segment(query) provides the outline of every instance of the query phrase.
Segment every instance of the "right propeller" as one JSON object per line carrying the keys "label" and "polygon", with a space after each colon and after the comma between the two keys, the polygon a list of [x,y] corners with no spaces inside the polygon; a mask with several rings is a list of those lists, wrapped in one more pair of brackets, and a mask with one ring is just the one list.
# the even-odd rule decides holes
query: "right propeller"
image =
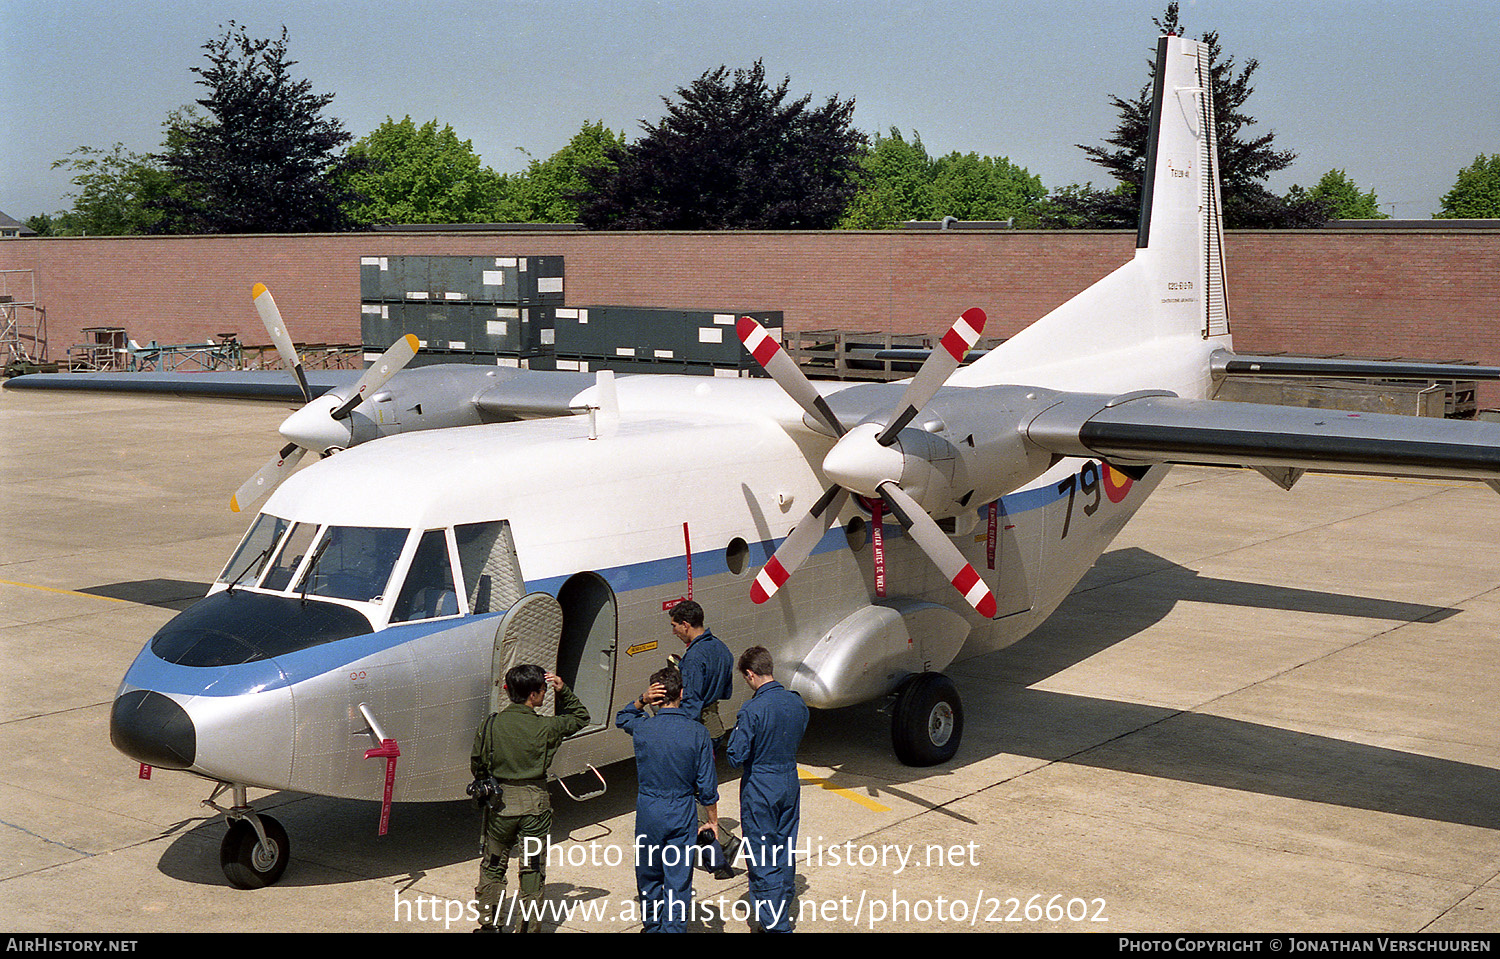
{"label": "right propeller", "polygon": [[985,617],[994,617],[997,607],[993,594],[943,530],[901,484],[905,454],[895,446],[900,433],[940,389],[980,337],[987,317],[976,307],[962,314],[912,379],[892,414],[884,421],[866,421],[848,430],[775,338],[750,317],[742,317],[737,324],[738,337],[768,374],[816,421],[827,427],[839,440],[824,458],[823,473],[833,482],[783,542],[756,577],[751,592],[753,602],[765,603],[806,559],[838,515],[850,494],[883,499],[915,542],[972,607]]}
{"label": "right propeller", "polygon": [[351,415],[358,405],[371,396],[414,357],[419,342],[411,333],[401,337],[363,373],[352,389],[330,391],[316,398],[312,396],[301,362],[270,291],[259,282],[251,290],[254,304],[283,362],[294,374],[306,404],[286,418],[278,430],[288,443],[234,493],[229,504],[232,511],[241,512],[267,495],[294,470],[307,451],[324,455],[352,444],[353,436]]}

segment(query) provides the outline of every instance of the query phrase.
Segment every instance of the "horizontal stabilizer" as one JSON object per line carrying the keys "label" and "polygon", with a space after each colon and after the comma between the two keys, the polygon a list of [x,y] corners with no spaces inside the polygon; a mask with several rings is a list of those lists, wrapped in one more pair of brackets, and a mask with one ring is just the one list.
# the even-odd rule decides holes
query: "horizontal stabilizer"
{"label": "horizontal stabilizer", "polygon": [[1490,481],[1500,480],[1500,423],[1439,419],[1181,398],[1156,391],[1115,397],[1069,393],[1034,417],[1025,428],[1028,441],[1058,455],[1097,457],[1116,464],[1193,464]]}
{"label": "horizontal stabilizer", "polygon": [[1212,372],[1216,379],[1225,376],[1272,376],[1409,380],[1500,380],[1500,367],[1471,365],[1458,363],[1437,363],[1397,360],[1388,361],[1270,355],[1249,355],[1220,350],[1213,353],[1210,359]]}

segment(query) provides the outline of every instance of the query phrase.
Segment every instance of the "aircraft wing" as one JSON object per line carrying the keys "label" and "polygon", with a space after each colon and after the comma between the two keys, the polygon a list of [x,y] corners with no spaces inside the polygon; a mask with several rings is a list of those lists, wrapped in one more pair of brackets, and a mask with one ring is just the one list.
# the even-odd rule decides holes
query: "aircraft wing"
{"label": "aircraft wing", "polygon": [[[283,370],[259,371],[189,372],[150,371],[146,372],[36,373],[9,378],[4,385],[8,389],[65,390],[151,394],[218,398],[305,402],[298,383],[289,373]],[[335,389],[354,383],[361,375],[360,370],[314,370],[306,373],[310,394],[315,398]]]}
{"label": "aircraft wing", "polygon": [[[1098,457],[1118,466],[1164,463],[1254,467],[1288,487],[1304,470],[1500,482],[1500,423],[1431,418],[1207,400],[1187,400],[1168,393],[1150,392],[1111,397],[1086,394],[1065,394],[1030,420],[1025,430],[1028,441],[1059,455]],[[1268,470],[1280,470],[1285,482]]]}
{"label": "aircraft wing", "polygon": [[1224,376],[1261,376],[1414,380],[1500,380],[1500,367],[1463,364],[1391,360],[1387,361],[1272,355],[1239,354],[1219,349],[1210,356],[1211,367],[1216,378]]}

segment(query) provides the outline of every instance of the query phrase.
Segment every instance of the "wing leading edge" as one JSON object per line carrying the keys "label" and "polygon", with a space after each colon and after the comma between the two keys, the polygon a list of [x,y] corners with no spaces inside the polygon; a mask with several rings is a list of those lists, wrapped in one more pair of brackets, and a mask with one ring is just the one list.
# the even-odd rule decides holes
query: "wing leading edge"
{"label": "wing leading edge", "polygon": [[1069,393],[1034,417],[1025,428],[1028,441],[1058,455],[1098,457],[1120,467],[1161,463],[1253,467],[1290,487],[1269,470],[1290,471],[1291,482],[1304,470],[1483,481],[1500,486],[1500,423],[1451,420],[1207,400],[1183,399],[1169,393],[1151,392],[1112,397]]}
{"label": "wing leading edge", "polygon": [[[153,371],[137,372],[37,373],[14,377],[5,381],[5,389],[67,390],[258,400],[305,402],[300,386],[286,371],[184,372]],[[354,383],[360,375],[359,370],[328,370],[306,372],[310,395],[315,398],[335,389]]]}

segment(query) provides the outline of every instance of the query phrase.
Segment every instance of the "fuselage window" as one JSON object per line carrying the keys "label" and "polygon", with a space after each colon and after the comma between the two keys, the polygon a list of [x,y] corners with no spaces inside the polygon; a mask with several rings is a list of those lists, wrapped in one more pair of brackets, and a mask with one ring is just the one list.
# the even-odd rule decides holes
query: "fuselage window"
{"label": "fuselage window", "polygon": [[404,584],[392,610],[390,622],[406,622],[455,615],[460,612],[448,550],[447,539],[443,530],[430,530],[423,533]]}
{"label": "fuselage window", "polygon": [[257,581],[275,547],[290,524],[287,520],[263,513],[258,516],[217,581],[234,585],[246,584],[254,585]]}
{"label": "fuselage window", "polygon": [[730,573],[737,575],[742,574],[746,568],[749,556],[749,546],[743,538],[734,537],[726,549],[725,555],[726,565]]}
{"label": "fuselage window", "polygon": [[383,598],[394,567],[408,536],[408,530],[376,527],[350,527],[334,526],[327,529],[314,551],[314,557],[298,585],[298,591],[311,595],[365,602],[378,602]]}

